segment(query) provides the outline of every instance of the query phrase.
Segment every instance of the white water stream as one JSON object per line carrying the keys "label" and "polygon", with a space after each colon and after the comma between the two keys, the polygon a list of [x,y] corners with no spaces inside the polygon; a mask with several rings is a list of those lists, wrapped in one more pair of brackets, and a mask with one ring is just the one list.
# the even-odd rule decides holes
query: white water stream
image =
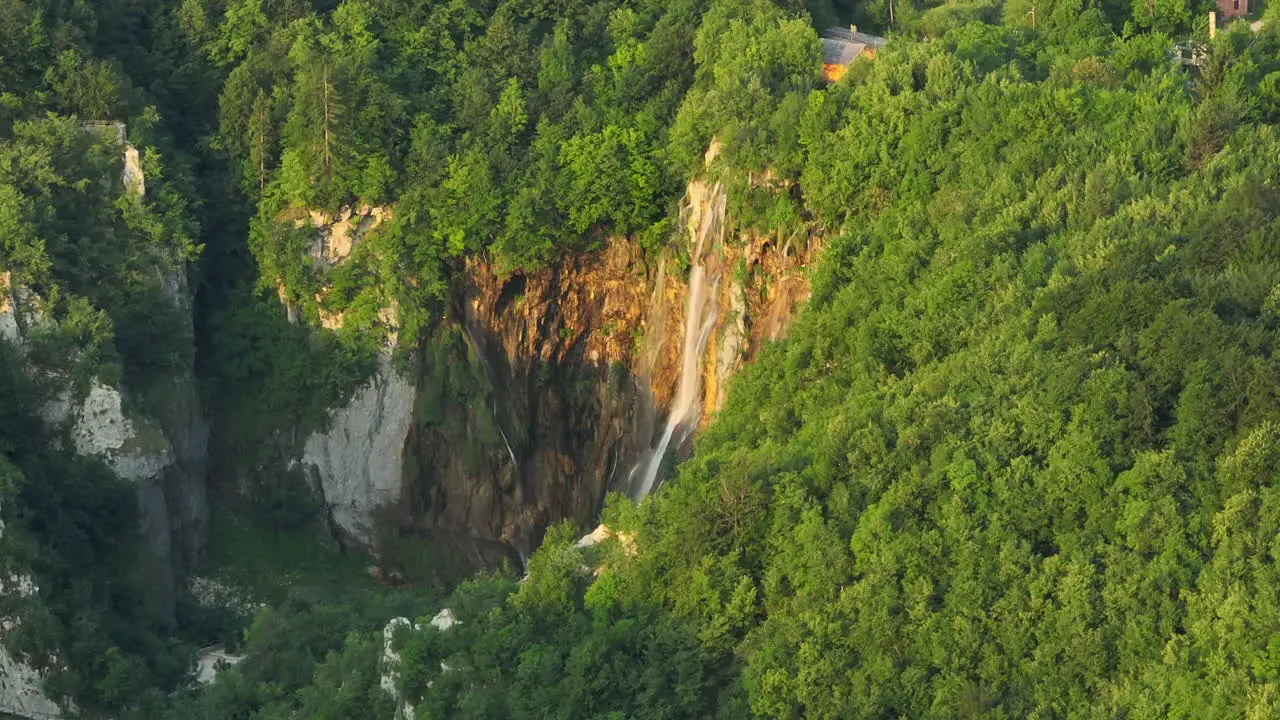
{"label": "white water stream", "polygon": [[493,409],[495,420],[495,424],[507,450],[514,467],[518,468],[518,464],[513,450],[506,435],[497,419],[497,411],[496,402],[495,400]]}
{"label": "white water stream", "polygon": [[724,228],[725,195],[721,186],[716,184],[710,187],[691,188],[685,202],[686,225],[690,232],[692,244],[689,289],[687,296],[679,383],[667,415],[667,421],[657,445],[641,454],[630,476],[633,498],[639,500],[654,489],[662,463],[674,439],[676,448],[681,447],[697,425],[701,410],[701,364],[710,335],[716,324],[718,307],[715,301],[715,292],[719,283],[719,272],[708,273],[704,254],[717,251]]}
{"label": "white water stream", "polygon": [[[473,348],[490,383],[495,384],[496,380],[489,366],[481,345],[474,335],[469,322],[463,323],[465,333]],[[492,400],[491,407],[494,423],[507,450],[514,468],[518,469],[519,465],[511,445],[502,428],[497,405],[496,395]]]}

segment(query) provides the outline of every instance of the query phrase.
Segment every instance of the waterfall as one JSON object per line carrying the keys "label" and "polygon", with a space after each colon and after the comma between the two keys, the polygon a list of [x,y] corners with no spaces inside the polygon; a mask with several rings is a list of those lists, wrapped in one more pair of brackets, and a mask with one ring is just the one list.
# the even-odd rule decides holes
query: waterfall
{"label": "waterfall", "polygon": [[514,467],[518,468],[518,464],[516,457],[507,437],[501,427],[501,425],[498,419],[496,399],[493,404],[493,411],[495,420],[495,424],[507,450]]}
{"label": "waterfall", "polygon": [[478,358],[482,368],[491,385],[495,388],[495,395],[492,399],[491,408],[495,425],[512,462],[513,468],[518,469],[519,465],[509,440],[501,426],[501,422],[498,410],[496,394],[496,378],[490,368],[482,346],[474,335],[469,319],[462,323],[465,334]]}
{"label": "waterfall", "polygon": [[717,319],[715,293],[719,280],[718,265],[708,272],[707,255],[718,251],[724,227],[725,193],[718,183],[709,187],[700,181],[691,183],[682,214],[691,236],[691,266],[687,298],[679,382],[668,412],[667,421],[657,445],[642,453],[630,474],[634,497],[637,501],[653,490],[663,461],[674,440],[677,450],[697,426],[701,409],[701,363],[708,341]]}

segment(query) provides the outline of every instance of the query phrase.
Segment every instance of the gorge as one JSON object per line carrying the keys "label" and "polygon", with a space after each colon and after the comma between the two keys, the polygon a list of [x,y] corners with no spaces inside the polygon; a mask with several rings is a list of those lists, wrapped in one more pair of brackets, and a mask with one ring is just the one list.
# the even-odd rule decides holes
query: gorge
{"label": "gorge", "polygon": [[[446,319],[430,333],[408,374],[393,368],[387,348],[370,383],[329,416],[329,428],[308,437],[301,462],[341,533],[374,550],[385,534],[431,536],[481,566],[530,555],[548,526],[565,518],[586,526],[594,521],[609,490],[642,497],[654,487],[665,459],[684,453],[695,428],[722,404],[729,378],[769,340],[776,337],[807,294],[804,274],[814,251],[789,257],[780,237],[727,234],[725,190],[717,183],[695,178],[682,199],[674,251],[689,257],[688,280],[681,278],[671,254],[647,259],[627,238],[608,238],[601,249],[565,259],[541,271],[503,276],[481,261],[469,262]],[[336,238],[347,257],[376,226],[354,231],[321,223],[322,242],[311,245],[315,263],[326,262]],[[321,316],[328,328],[340,327],[341,317]],[[715,160],[717,144],[705,154],[708,166]]]}
{"label": "gorge", "polygon": [[[641,498],[652,490],[670,462],[686,453],[693,433],[724,402],[730,377],[781,331],[808,294],[805,275],[819,242],[811,237],[805,253],[792,253],[782,238],[752,232],[730,233],[724,188],[719,183],[695,177],[681,201],[671,250],[651,257],[626,238],[608,238],[600,249],[570,256],[539,271],[501,274],[482,260],[468,261],[446,315],[405,362],[392,357],[398,329],[395,303],[378,310],[384,340],[371,376],[309,434],[286,427],[276,470],[230,463],[218,442],[228,431],[216,415],[210,428],[194,392],[191,347],[179,371],[124,388],[96,380],[82,397],[68,384],[43,412],[50,423],[67,423],[77,452],[102,458],[123,479],[135,485],[141,530],[155,562],[151,583],[156,617],[171,624],[182,578],[200,565],[208,519],[204,472],[206,432],[222,457],[217,468],[301,474],[334,532],[395,568],[397,546],[427,538],[469,568],[498,567],[505,559],[521,563],[536,549],[546,528],[564,519],[592,526],[610,490]],[[395,211],[393,207],[363,207],[328,217],[314,213],[298,226],[315,230],[306,254],[317,268],[340,269]],[[0,656],[15,687],[4,686],[0,710],[34,718],[59,706],[38,687],[43,673],[7,655]],[[39,298],[6,276],[2,321],[7,339],[22,348],[33,329],[47,323]],[[161,265],[158,272],[165,295],[190,329],[192,301],[181,266]],[[308,333],[325,334],[343,329],[343,313],[321,314]],[[279,312],[293,324],[304,324],[303,313],[286,301]],[[704,159],[710,168],[720,147],[714,142]],[[247,476],[222,487],[251,487]]]}
{"label": "gorge", "polygon": [[0,0],[0,715],[43,720],[710,719],[714,718],[1280,717],[1280,25],[1276,9],[1221,6],[1210,25],[1198,4],[991,0],[564,0]]}

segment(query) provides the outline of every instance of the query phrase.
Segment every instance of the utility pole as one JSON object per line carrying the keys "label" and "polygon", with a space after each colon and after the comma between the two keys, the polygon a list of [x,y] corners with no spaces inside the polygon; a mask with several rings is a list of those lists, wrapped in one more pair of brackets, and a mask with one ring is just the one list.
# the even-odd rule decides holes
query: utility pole
{"label": "utility pole", "polygon": [[331,129],[330,105],[329,96],[330,89],[329,78],[329,65],[326,57],[323,67],[323,101],[324,125],[323,129],[324,135],[324,150],[325,180],[329,179],[332,165],[330,133]]}

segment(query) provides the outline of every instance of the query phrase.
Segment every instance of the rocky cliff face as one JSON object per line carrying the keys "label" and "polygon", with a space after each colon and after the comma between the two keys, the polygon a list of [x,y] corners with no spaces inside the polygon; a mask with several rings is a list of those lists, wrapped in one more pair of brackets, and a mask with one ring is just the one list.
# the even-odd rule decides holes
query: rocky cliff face
{"label": "rocky cliff face", "polygon": [[[376,376],[347,406],[333,411],[329,428],[307,439],[303,458],[338,527],[369,546],[390,535],[426,535],[445,542],[478,566],[532,551],[548,525],[566,517],[584,524],[593,522],[609,490],[634,491],[636,466],[656,445],[690,366],[696,374],[695,405],[684,432],[676,433],[664,457],[685,453],[691,433],[724,403],[730,377],[768,341],[779,337],[809,288],[804,273],[818,243],[730,230],[722,188],[700,180],[689,184],[682,218],[690,249],[647,258],[627,239],[610,238],[599,251],[568,257],[540,271],[502,276],[483,260],[470,260],[455,287],[452,309],[418,349],[415,375],[402,378],[384,359]],[[364,208],[332,218],[310,218],[318,233],[312,259],[319,266],[339,265],[387,211]],[[701,277],[705,322],[691,359],[683,358],[692,273],[677,257],[685,255]],[[322,326],[339,327],[342,319],[321,315]]]}
{"label": "rocky cliff face", "polygon": [[324,500],[333,524],[363,544],[373,545],[376,537],[376,514],[379,509],[399,502],[401,495],[402,453],[411,423],[415,388],[393,368],[387,355],[379,357],[378,370],[369,383],[358,391],[350,403],[332,412],[327,428],[307,437],[302,460],[313,488],[318,489]]}
{"label": "rocky cliff face", "polygon": [[[389,301],[377,316],[384,345],[371,378],[343,406],[331,409],[324,425],[295,443],[299,457],[292,460],[302,468],[305,478],[325,509],[328,524],[333,532],[366,547],[376,548],[380,512],[401,502],[402,453],[410,427],[416,390],[412,379],[393,366],[390,354],[396,343],[399,321],[396,303]],[[346,207],[333,215],[294,210],[291,215],[295,228],[311,228],[316,232],[306,251],[319,275],[346,263],[357,247],[391,215],[390,207]],[[323,301],[330,290],[326,284],[314,297],[318,323],[324,331],[342,331],[347,319],[343,313],[325,310]],[[289,302],[283,282],[277,285],[290,322],[300,322],[303,313],[298,305]]]}
{"label": "rocky cliff face", "polygon": [[[62,427],[75,452],[100,458],[121,478],[131,483],[136,491],[141,531],[148,554],[139,565],[151,589],[149,609],[160,622],[173,623],[179,577],[196,566],[203,554],[208,521],[205,476],[207,429],[191,370],[193,347],[176,370],[141,380],[131,387],[96,376],[79,391],[68,377],[41,413],[48,424]],[[0,646],[0,712],[33,718],[60,717],[59,705],[43,694],[41,674]],[[0,270],[0,337],[26,352],[32,333],[50,329],[55,323],[44,311],[44,300]],[[152,268],[161,291],[177,308],[190,330],[192,297],[187,284],[185,262],[158,252]],[[145,186],[137,149],[124,145],[124,191],[142,196]],[[0,578],[0,595],[37,592],[33,579],[20,573]],[[0,617],[0,638],[23,621],[21,617]],[[31,372],[53,379],[64,377],[53,369],[32,365]]]}
{"label": "rocky cliff face", "polygon": [[[126,387],[94,377],[87,391],[81,394],[66,386],[42,411],[46,422],[64,427],[77,453],[101,458],[120,478],[133,484],[137,493],[143,534],[154,559],[154,611],[163,618],[172,618],[176,594],[176,577],[197,564],[203,552],[208,513],[205,486],[207,429],[198,398],[189,362],[172,374],[150,378],[145,387]],[[41,313],[41,299],[19,287],[10,289],[0,305],[0,336],[21,348],[27,344],[27,333],[52,323]],[[164,284],[178,289],[172,299],[189,315],[190,301],[184,278],[169,277]],[[185,275],[185,268],[169,267],[166,273]]]}
{"label": "rocky cliff face", "polygon": [[418,409],[406,449],[405,503],[399,516],[407,528],[422,529],[468,549],[474,561],[491,561],[511,548],[528,554],[548,524],[565,517],[587,520],[598,512],[611,479],[624,478],[634,458],[634,417],[640,388],[632,374],[631,361],[654,290],[635,247],[617,239],[596,253],[570,258],[536,273],[499,278],[485,262],[470,262],[450,322],[441,327],[420,362]]}
{"label": "rocky cliff face", "polygon": [[45,694],[42,688],[43,678],[40,673],[30,666],[12,657],[7,651],[0,646],[0,713],[35,720],[43,720],[62,717],[62,709]]}
{"label": "rocky cliff face", "polygon": [[[411,526],[479,543],[498,541],[524,555],[533,551],[547,525],[568,517],[586,526],[595,520],[607,491],[634,492],[636,467],[658,441],[682,385],[687,305],[695,298],[674,260],[666,256],[647,261],[633,244],[613,238],[598,252],[570,258],[539,272],[499,277],[484,262],[469,263],[452,326],[441,331],[459,338],[443,356],[422,356],[418,413],[406,449],[403,510]],[[810,257],[797,253],[787,256],[775,237],[727,237],[702,249],[709,306],[697,316],[707,335],[693,355],[697,412],[689,417],[693,427],[707,421],[724,402],[729,380],[767,341],[778,337],[809,289],[803,271]],[[697,181],[686,198],[689,217],[714,215],[715,191]],[[452,396],[432,389],[458,383],[459,366],[469,367],[479,379],[480,392]],[[666,457],[685,452],[691,432],[673,440]],[[689,222],[690,234],[703,230]]]}

